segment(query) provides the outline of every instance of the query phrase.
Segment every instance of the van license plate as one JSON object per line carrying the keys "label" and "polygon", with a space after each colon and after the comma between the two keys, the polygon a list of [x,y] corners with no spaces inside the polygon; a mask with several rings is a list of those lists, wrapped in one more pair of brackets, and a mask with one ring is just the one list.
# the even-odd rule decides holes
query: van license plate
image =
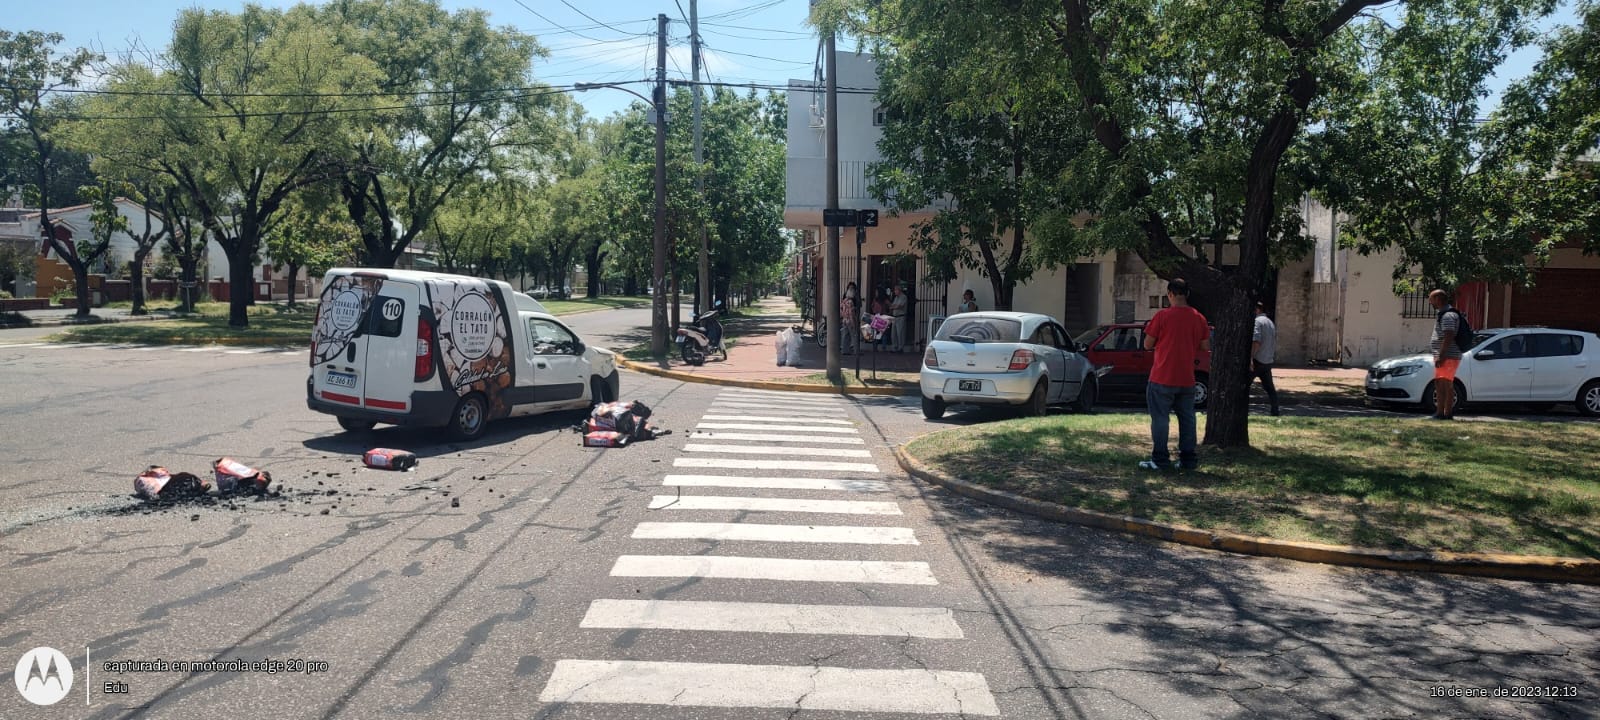
{"label": "van license plate", "polygon": [[982,390],[982,382],[978,380],[960,380],[958,387],[961,392],[978,392]]}
{"label": "van license plate", "polygon": [[327,375],[328,384],[348,388],[355,388],[357,379],[354,374],[329,371]]}

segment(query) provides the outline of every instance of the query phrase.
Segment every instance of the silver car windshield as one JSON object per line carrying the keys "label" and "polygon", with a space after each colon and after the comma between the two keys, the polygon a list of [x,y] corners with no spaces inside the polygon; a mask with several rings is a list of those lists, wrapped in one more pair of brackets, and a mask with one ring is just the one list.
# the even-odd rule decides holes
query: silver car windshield
{"label": "silver car windshield", "polygon": [[949,340],[953,338],[978,343],[1020,343],[1022,326],[1020,321],[1005,318],[989,317],[980,317],[968,318],[959,316],[943,322],[934,340]]}

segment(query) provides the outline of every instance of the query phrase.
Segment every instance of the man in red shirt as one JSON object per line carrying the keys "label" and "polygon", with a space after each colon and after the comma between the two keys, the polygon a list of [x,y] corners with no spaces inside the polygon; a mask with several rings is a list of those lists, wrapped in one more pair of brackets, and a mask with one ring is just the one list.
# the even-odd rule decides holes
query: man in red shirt
{"label": "man in red shirt", "polygon": [[1195,367],[1198,353],[1209,349],[1209,326],[1204,316],[1188,304],[1189,287],[1184,279],[1176,278],[1168,282],[1167,291],[1170,307],[1156,314],[1145,326],[1143,344],[1146,351],[1154,351],[1153,367],[1147,385],[1147,405],[1150,413],[1153,445],[1151,459],[1140,463],[1141,469],[1166,470],[1173,468],[1168,447],[1169,415],[1176,411],[1179,428],[1179,466],[1185,469],[1195,469],[1198,464],[1195,407]]}

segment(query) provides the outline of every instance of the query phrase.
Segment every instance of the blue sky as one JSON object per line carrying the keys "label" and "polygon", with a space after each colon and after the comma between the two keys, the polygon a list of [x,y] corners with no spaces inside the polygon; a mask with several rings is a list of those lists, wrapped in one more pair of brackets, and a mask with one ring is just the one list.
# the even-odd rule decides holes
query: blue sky
{"label": "blue sky", "polygon": [[[535,64],[535,78],[558,86],[581,82],[615,82],[649,78],[655,62],[654,34],[656,13],[666,13],[670,19],[668,77],[688,78],[690,70],[687,23],[674,0],[615,0],[605,3],[581,0],[441,0],[450,9],[477,7],[487,10],[496,25],[511,25],[536,36],[552,54]],[[811,78],[818,42],[805,23],[808,0],[699,0],[706,64],[711,80],[740,83],[782,84],[789,78]],[[180,9],[197,6],[229,10],[241,7],[240,0],[26,0],[7,14],[6,25],[11,29],[61,32],[67,46],[89,46],[112,55],[136,43],[159,50],[170,40],[171,24]],[[601,89],[575,94],[591,115],[604,116],[627,106],[634,98],[620,91]],[[1526,48],[1510,57],[1490,89],[1496,97],[1509,81],[1525,75],[1540,56],[1537,48]],[[1572,0],[1566,0],[1557,14],[1543,23],[1545,28],[1574,23]],[[293,0],[260,0],[267,6],[289,6]],[[677,0],[686,16],[690,0]],[[840,42],[840,49],[853,48],[854,42]],[[1487,113],[1496,102],[1492,99],[1482,112]]]}
{"label": "blue sky", "polygon": [[[509,25],[536,36],[551,54],[535,64],[536,79],[560,86],[580,82],[612,82],[650,78],[655,64],[654,32],[658,12],[669,15],[668,78],[688,78],[691,70],[687,16],[690,0],[680,0],[683,16],[674,0],[615,0],[611,2],[544,0],[440,0],[450,10],[473,7],[485,9],[495,25]],[[789,78],[810,78],[817,51],[817,38],[804,23],[809,7],[807,0],[698,0],[706,68],[714,81],[783,85]],[[180,10],[194,6],[235,11],[245,4],[240,0],[23,0],[5,14],[7,29],[61,32],[68,47],[88,46],[112,56],[135,42],[159,51],[164,49],[171,37],[171,25]],[[636,99],[618,90],[598,89],[573,95],[593,115],[609,115]],[[257,0],[260,5],[284,7],[296,4],[296,0]],[[631,86],[648,96],[644,85]]]}

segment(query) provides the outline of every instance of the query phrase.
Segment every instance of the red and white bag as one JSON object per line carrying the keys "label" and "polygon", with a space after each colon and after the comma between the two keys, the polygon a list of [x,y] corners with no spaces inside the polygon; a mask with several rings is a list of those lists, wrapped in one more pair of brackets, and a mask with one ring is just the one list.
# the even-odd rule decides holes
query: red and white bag
{"label": "red and white bag", "polygon": [[190,473],[182,472],[172,475],[165,467],[151,466],[134,480],[134,489],[136,495],[147,500],[170,499],[180,496],[205,494],[211,488],[206,481]]}
{"label": "red and white bag", "polygon": [[247,466],[227,457],[222,457],[213,463],[217,488],[220,493],[247,492],[259,493],[266,491],[271,482],[270,473]]}
{"label": "red and white bag", "polygon": [[596,430],[585,433],[583,443],[584,447],[601,447],[605,448],[625,446],[629,440],[629,436],[621,432],[613,431]]}

